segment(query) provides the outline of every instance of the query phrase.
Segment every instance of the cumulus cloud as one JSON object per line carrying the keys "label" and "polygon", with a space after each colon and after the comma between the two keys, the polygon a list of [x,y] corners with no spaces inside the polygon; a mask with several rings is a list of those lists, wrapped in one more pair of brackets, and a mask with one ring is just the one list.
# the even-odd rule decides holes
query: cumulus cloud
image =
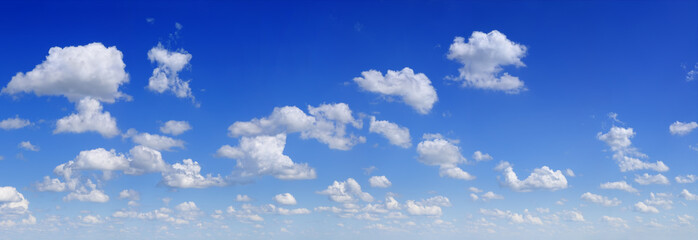
{"label": "cumulus cloud", "polygon": [[361,200],[365,202],[371,202],[375,199],[368,193],[362,191],[361,186],[352,178],[348,178],[347,180],[342,182],[334,181],[332,185],[328,186],[325,190],[317,192],[319,194],[328,195],[329,199],[335,202],[342,203],[352,203]]}
{"label": "cumulus cloud", "polygon": [[19,118],[17,115],[16,117],[12,118],[8,118],[4,120],[0,121],[0,129],[7,130],[11,130],[20,129],[25,127],[31,125],[31,122],[28,120]]}
{"label": "cumulus cloud", "polygon": [[33,93],[39,96],[66,96],[72,103],[87,97],[103,102],[112,103],[121,98],[129,98],[129,96],[119,91],[119,87],[129,81],[129,77],[125,70],[125,65],[122,59],[124,54],[115,47],[106,47],[100,43],[92,43],[84,46],[72,46],[63,48],[53,47],[49,50],[49,54],[43,62],[35,67],[32,71],[25,73],[17,73],[2,91],[3,94]]}
{"label": "cumulus cloud", "polygon": [[293,162],[290,157],[283,154],[286,142],[286,135],[282,133],[272,136],[240,137],[239,145],[234,147],[225,145],[218,149],[217,156],[225,157],[237,160],[237,174],[241,177],[251,177],[265,175],[271,175],[279,179],[289,180],[310,179],[314,179],[316,176],[315,170],[305,163],[301,164]]}
{"label": "cumulus cloud", "polygon": [[29,203],[21,193],[17,191],[15,187],[8,186],[0,187],[0,217],[7,215],[24,214],[28,212],[28,207]]}
{"label": "cumulus cloud", "polygon": [[490,155],[486,153],[482,153],[481,151],[475,151],[473,154],[473,159],[474,159],[479,162],[482,161],[488,161],[493,159],[494,158]]}
{"label": "cumulus cloud", "polygon": [[659,210],[655,207],[648,205],[642,202],[639,202],[634,205],[636,211],[644,213],[659,213]]}
{"label": "cumulus cloud", "polygon": [[582,199],[586,201],[598,204],[605,206],[617,206],[621,204],[621,201],[616,198],[610,199],[607,197],[595,194],[588,192],[585,193],[581,195],[581,199]]}
{"label": "cumulus cloud", "polygon": [[610,182],[602,183],[599,188],[606,189],[611,189],[620,190],[632,193],[638,192],[639,191],[630,185],[625,181],[619,181],[615,182]]}
{"label": "cumulus cloud", "polygon": [[105,194],[102,190],[94,189],[91,190],[86,192],[79,191],[70,193],[62,199],[65,201],[70,201],[75,200],[83,202],[91,202],[104,203],[108,201],[109,200],[109,196]]}
{"label": "cumulus cloud", "polygon": [[411,139],[409,129],[405,127],[401,127],[397,124],[382,120],[376,120],[375,117],[371,117],[370,123],[369,132],[373,133],[377,133],[383,135],[392,144],[403,148],[407,148],[411,146]]}
{"label": "cumulus cloud", "polygon": [[450,46],[447,58],[456,61],[464,65],[459,69],[460,75],[453,80],[462,81],[463,87],[469,87],[501,91],[512,94],[516,94],[526,90],[523,82],[518,77],[512,76],[505,72],[501,74],[503,66],[513,65],[517,67],[523,67],[526,65],[520,60],[525,56],[527,49],[525,46],[511,41],[503,34],[496,30],[486,34],[478,31],[474,31],[466,43],[464,37],[456,37]]}
{"label": "cumulus cloud", "polygon": [[380,72],[375,70],[365,71],[361,73],[363,77],[357,77],[353,79],[363,90],[380,94],[386,97],[398,97],[406,104],[415,109],[418,113],[423,114],[429,113],[435,103],[438,99],[436,92],[427,76],[422,73],[415,74],[413,70],[407,67],[399,71],[388,70],[385,76]]}
{"label": "cumulus cloud", "polygon": [[190,98],[194,100],[191,89],[189,86],[189,81],[182,80],[179,76],[179,72],[189,65],[192,55],[183,50],[175,51],[170,51],[164,48],[162,44],[158,44],[148,52],[148,59],[153,63],[157,63],[157,67],[153,70],[153,74],[149,79],[148,89],[155,92],[162,93],[166,91],[170,91],[180,98]]}
{"label": "cumulus cloud", "polygon": [[564,220],[568,221],[579,222],[584,222],[585,220],[581,212],[579,211],[577,211],[565,210],[561,212],[561,214]]}
{"label": "cumulus cloud", "polygon": [[490,191],[481,195],[480,197],[483,201],[496,200],[500,200],[505,198],[502,195],[496,194]]}
{"label": "cumulus cloud", "polygon": [[281,194],[278,194],[274,196],[273,200],[279,204],[288,205],[293,205],[297,204],[297,202],[294,196],[289,193],[285,193]]}
{"label": "cumulus cloud", "polygon": [[669,180],[664,176],[661,174],[651,175],[646,173],[642,175],[636,175],[635,182],[642,185],[657,184],[662,184],[666,185],[669,184]]}
{"label": "cumulus cloud", "polygon": [[191,125],[186,121],[179,121],[171,120],[166,122],[160,127],[160,131],[165,134],[169,134],[175,136],[179,135],[183,133],[192,129]]}
{"label": "cumulus cloud", "polygon": [[675,181],[678,183],[686,184],[687,183],[692,183],[698,180],[698,176],[693,175],[691,174],[687,174],[689,175],[681,176],[677,176],[675,177]]}
{"label": "cumulus cloud", "polygon": [[647,156],[639,151],[631,145],[632,143],[630,139],[636,135],[632,128],[624,128],[613,126],[607,133],[603,134],[600,131],[597,135],[598,139],[605,142],[611,149],[614,153],[613,158],[617,161],[621,171],[623,172],[639,170],[644,170],[648,169],[663,172],[670,170],[661,160],[654,163],[644,162],[638,158],[647,158]]}
{"label": "cumulus cloud", "polygon": [[174,163],[167,171],[162,173],[162,181],[166,186],[180,188],[205,188],[213,186],[223,186],[227,184],[221,176],[213,176],[212,174],[208,174],[205,176],[201,174],[201,167],[198,162],[194,161],[191,159],[185,159],[180,163]]}
{"label": "cumulus cloud", "polygon": [[683,122],[677,121],[672,124],[671,124],[669,128],[672,135],[686,135],[691,132],[695,129],[698,128],[698,123],[694,122]]}
{"label": "cumulus cloud", "polygon": [[81,220],[83,223],[90,224],[96,224],[103,223],[103,222],[102,218],[98,215],[88,215],[84,216],[78,216]]}
{"label": "cumulus cloud", "polygon": [[32,142],[28,141],[22,141],[18,146],[23,149],[31,151],[39,151],[40,148],[37,146],[30,143]]}
{"label": "cumulus cloud", "polygon": [[698,200],[698,195],[690,193],[687,189],[683,189],[679,196],[687,200]]}
{"label": "cumulus cloud", "polygon": [[125,137],[131,138],[134,143],[141,145],[146,146],[159,151],[171,151],[173,147],[184,148],[184,141],[178,139],[174,139],[169,137],[155,134],[143,133],[139,133],[134,129],[129,129],[124,136]]}
{"label": "cumulus cloud", "polygon": [[126,199],[134,201],[136,201],[140,200],[140,195],[136,190],[130,189],[124,189],[126,190],[122,190],[119,194],[119,199]]}
{"label": "cumulus cloud", "polygon": [[520,214],[509,211],[505,211],[497,209],[491,209],[493,210],[485,209],[480,209],[480,214],[487,216],[495,217],[499,218],[508,219],[510,222],[519,224],[524,223],[539,225],[542,225],[543,223],[541,218],[533,216],[526,210],[525,215]]}
{"label": "cumulus cloud", "polygon": [[76,105],[77,112],[58,120],[56,124],[56,128],[53,132],[54,134],[67,132],[72,133],[95,132],[99,133],[104,137],[110,138],[119,134],[120,132],[116,124],[116,119],[108,112],[103,112],[103,108],[100,102],[93,98],[87,97],[80,100]]}
{"label": "cumulus cloud", "polygon": [[609,224],[614,227],[621,227],[628,228],[628,226],[625,220],[621,218],[617,217],[603,216],[601,220],[603,222]]}
{"label": "cumulus cloud", "polygon": [[412,200],[408,200],[405,204],[405,207],[409,215],[415,215],[438,216],[442,215],[442,210],[440,206],[434,205],[428,205],[422,202],[416,202]]}
{"label": "cumulus cloud", "polygon": [[515,191],[525,192],[533,190],[542,189],[553,191],[567,188],[567,180],[560,170],[553,171],[553,170],[546,166],[534,169],[532,173],[524,180],[519,180],[510,163],[506,162],[501,162],[495,169],[502,172],[504,176],[504,179],[501,183],[502,185],[510,188]]}
{"label": "cumulus cloud", "polygon": [[252,201],[252,198],[247,195],[243,195],[239,194],[236,197],[236,201],[241,202],[248,202]]}
{"label": "cumulus cloud", "polygon": [[468,162],[466,158],[461,155],[460,148],[456,146],[454,141],[445,139],[441,135],[435,134],[426,134],[423,141],[419,143],[417,147],[418,159],[421,162],[427,165],[436,166],[440,166],[440,176],[445,176],[458,179],[469,180],[475,179],[475,177],[464,171],[456,165]]}
{"label": "cumulus cloud", "polygon": [[371,187],[386,188],[391,186],[392,184],[387,178],[386,176],[372,176],[369,180]]}
{"label": "cumulus cloud", "polygon": [[365,142],[365,138],[352,135],[347,136],[346,129],[346,125],[349,124],[356,128],[362,128],[362,121],[353,117],[352,112],[347,104],[343,103],[338,103],[334,104],[323,104],[317,107],[308,106],[308,115],[298,108],[294,106],[276,107],[270,116],[265,118],[256,118],[246,122],[236,122],[228,127],[230,137],[269,135],[275,135],[281,133],[291,133],[300,132],[303,139],[313,138],[320,142],[328,145],[331,149],[344,150],[349,150],[356,144]]}

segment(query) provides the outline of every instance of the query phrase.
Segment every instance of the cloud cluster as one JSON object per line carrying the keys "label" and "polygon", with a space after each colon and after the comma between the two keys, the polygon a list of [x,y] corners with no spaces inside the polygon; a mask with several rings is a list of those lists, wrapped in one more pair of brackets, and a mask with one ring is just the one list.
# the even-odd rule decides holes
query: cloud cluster
{"label": "cloud cluster", "polygon": [[553,170],[546,166],[534,169],[532,173],[528,177],[523,180],[519,180],[510,163],[506,162],[501,162],[495,169],[495,170],[501,171],[504,176],[503,182],[501,184],[515,191],[526,192],[538,189],[543,189],[553,191],[567,188],[567,180],[560,170],[553,171]]}
{"label": "cloud cluster", "polygon": [[225,145],[218,149],[217,154],[219,156],[237,160],[237,171],[234,175],[242,178],[269,175],[273,176],[279,179],[291,180],[308,179],[314,179],[316,176],[315,170],[304,163],[301,164],[293,162],[290,157],[283,154],[286,142],[286,134],[282,133],[270,136],[241,137],[238,146]]}
{"label": "cloud cluster", "polygon": [[445,176],[457,179],[470,180],[476,179],[475,177],[464,171],[456,165],[468,162],[466,158],[461,155],[460,147],[456,146],[454,141],[443,138],[440,134],[426,134],[423,141],[419,143],[417,147],[418,159],[421,162],[428,165],[439,166],[440,170],[440,176]]}
{"label": "cloud cluster", "polygon": [[329,199],[335,202],[342,203],[352,203],[356,202],[360,200],[366,202],[372,202],[374,199],[368,192],[363,192],[360,185],[352,178],[348,178],[347,180],[342,182],[334,181],[332,185],[328,186],[327,189],[318,192],[318,194],[327,195]]}
{"label": "cloud cluster", "polygon": [[526,90],[523,82],[518,77],[512,76],[507,73],[500,74],[503,66],[513,65],[517,67],[522,67],[526,65],[520,60],[525,56],[527,49],[525,46],[511,41],[503,34],[496,29],[487,34],[478,31],[474,31],[466,43],[464,37],[456,37],[449,48],[448,59],[456,61],[464,65],[459,69],[460,75],[453,80],[462,81],[462,85],[465,87],[502,91],[512,94],[516,94]]}
{"label": "cloud cluster", "polygon": [[662,172],[668,171],[670,169],[661,160],[654,163],[645,162],[639,159],[648,157],[632,146],[631,138],[635,136],[635,133],[632,128],[625,128],[614,126],[606,133],[598,132],[597,137],[598,139],[606,143],[614,153],[613,158],[617,161],[621,171],[623,172],[639,170],[652,170]]}
{"label": "cloud cluster", "polygon": [[387,97],[395,96],[400,98],[406,104],[415,109],[418,113],[423,114],[429,113],[435,103],[438,99],[437,94],[429,79],[422,73],[415,74],[413,70],[407,67],[399,71],[388,70],[385,76],[380,72],[375,70],[365,71],[361,73],[362,77],[357,77],[353,79],[363,90],[380,94]]}
{"label": "cloud cluster", "polygon": [[162,44],[158,44],[148,52],[148,59],[153,63],[157,63],[157,67],[153,71],[153,75],[149,78],[148,89],[155,92],[162,93],[166,91],[170,91],[180,98],[190,98],[194,100],[191,89],[189,86],[189,81],[182,80],[178,75],[185,67],[189,65],[192,55],[183,50],[177,51],[170,51],[164,48]]}
{"label": "cloud cluster", "polygon": [[228,130],[231,137],[247,136],[274,135],[281,133],[287,134],[300,132],[301,138],[306,139],[311,138],[328,145],[331,149],[344,150],[349,150],[356,144],[365,142],[365,138],[352,135],[347,136],[346,129],[346,125],[350,124],[356,128],[362,128],[362,121],[353,117],[352,112],[347,104],[343,103],[338,103],[334,104],[323,104],[317,107],[308,106],[308,115],[298,108],[294,106],[276,107],[270,116],[263,118],[256,118],[246,122],[236,122],[229,126]]}
{"label": "cloud cluster", "polygon": [[54,134],[61,133],[72,133],[95,132],[99,133],[104,137],[110,138],[117,135],[121,132],[117,127],[115,118],[108,112],[104,112],[101,103],[95,99],[90,97],[85,97],[75,104],[78,112],[62,118],[57,121],[55,130],[53,132]]}

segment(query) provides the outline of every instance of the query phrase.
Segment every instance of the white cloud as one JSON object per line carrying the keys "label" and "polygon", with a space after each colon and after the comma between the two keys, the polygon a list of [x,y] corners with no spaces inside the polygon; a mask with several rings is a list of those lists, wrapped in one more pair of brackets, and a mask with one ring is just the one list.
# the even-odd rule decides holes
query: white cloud
{"label": "white cloud", "polygon": [[241,202],[248,202],[252,201],[252,198],[247,195],[242,195],[238,194],[236,197],[236,201]]}
{"label": "white cloud", "polygon": [[128,199],[133,201],[137,201],[140,200],[140,195],[136,190],[130,189],[124,189],[126,190],[122,190],[119,194],[119,199]]}
{"label": "white cloud", "polygon": [[484,191],[480,189],[475,187],[469,187],[469,191],[476,193],[479,193]]}
{"label": "white cloud", "polygon": [[181,212],[186,212],[199,211],[199,209],[193,201],[186,201],[188,202],[183,202],[176,206],[175,205],[175,209]]}
{"label": "white cloud", "polygon": [[496,194],[490,191],[481,195],[480,197],[483,201],[496,200],[500,200],[505,198],[502,195]]}
{"label": "white cloud", "polygon": [[610,199],[607,197],[595,194],[588,192],[585,193],[581,195],[581,199],[594,203],[603,205],[604,206],[617,206],[621,204],[621,201],[616,198]]}
{"label": "white cloud", "polygon": [[698,63],[696,63],[696,64],[693,69],[692,69],[688,72],[687,73],[686,77],[686,81],[692,81],[697,78],[695,77],[698,76]]}
{"label": "white cloud", "polygon": [[372,176],[369,180],[371,187],[386,188],[391,186],[392,184],[387,178],[386,176]]}
{"label": "white cloud", "polygon": [[601,220],[602,222],[607,223],[614,227],[621,227],[628,228],[626,221],[621,218],[617,217],[603,216]]}
{"label": "white cloud", "polygon": [[488,161],[493,159],[494,158],[490,155],[486,153],[482,153],[481,151],[475,151],[473,155],[473,159],[474,159],[479,162],[480,161]]}
{"label": "white cloud", "polygon": [[365,142],[365,138],[352,135],[346,137],[346,125],[350,124],[354,127],[360,129],[363,125],[361,120],[353,117],[348,105],[344,103],[339,103],[335,104],[323,104],[317,107],[308,106],[308,111],[310,115],[306,115],[303,111],[294,106],[276,107],[268,118],[256,118],[246,122],[235,122],[228,128],[230,137],[246,136],[275,135],[281,133],[291,133],[300,132],[303,139],[313,138],[322,143],[326,144],[332,149],[345,150],[349,150],[356,144]]}
{"label": "white cloud", "polygon": [[394,123],[387,121],[377,120],[372,115],[370,122],[369,132],[373,133],[377,133],[382,135],[389,140],[390,143],[394,145],[399,146],[403,148],[407,148],[411,146],[411,139],[409,129],[405,127],[401,127]]}
{"label": "white cloud", "polygon": [[274,201],[280,204],[287,205],[293,205],[297,204],[297,202],[293,195],[292,195],[289,193],[284,193],[282,194],[278,194],[273,197]]}
{"label": "white cloud", "polygon": [[57,178],[53,178],[53,179],[48,176],[44,176],[44,180],[36,185],[38,191],[45,192],[43,191],[61,192],[65,191],[67,188],[66,189],[66,184],[62,182],[58,179]]}
{"label": "white cloud", "polygon": [[607,182],[600,185],[600,188],[605,189],[609,189],[620,190],[632,193],[638,192],[638,190],[634,188],[625,181],[619,181],[615,182]]}
{"label": "white cloud", "polygon": [[79,216],[79,217],[83,223],[90,224],[98,224],[103,222],[103,221],[99,215],[87,215],[85,216]]}
{"label": "white cloud", "polygon": [[314,179],[316,176],[315,170],[306,164],[302,164],[294,163],[291,158],[283,154],[286,142],[286,135],[282,133],[274,136],[241,137],[238,146],[234,147],[227,145],[222,146],[217,152],[218,156],[230,158],[237,160],[238,174],[241,177],[249,177],[265,175],[271,175],[279,179],[289,180],[310,179]]}
{"label": "white cloud", "polygon": [[168,170],[170,166],[165,163],[160,152],[154,149],[144,146],[139,145],[132,148],[129,152],[131,156],[130,159],[130,167],[124,172],[127,174],[138,175],[151,172],[164,172]]}
{"label": "white cloud", "polygon": [[461,155],[460,148],[454,144],[454,141],[447,140],[439,135],[433,135],[425,134],[425,140],[419,143],[417,147],[418,159],[421,162],[425,164],[440,167],[440,176],[446,176],[457,179],[470,180],[476,178],[458,167],[457,164],[465,163],[467,162],[466,158]]}
{"label": "white cloud", "polygon": [[693,194],[688,191],[687,189],[683,189],[679,196],[687,200],[698,200],[698,195]]}
{"label": "white cloud", "polygon": [[119,87],[129,81],[129,77],[125,70],[125,65],[122,59],[123,55],[116,47],[106,47],[100,43],[93,43],[83,46],[72,46],[63,48],[57,47],[52,47],[45,61],[35,67],[32,71],[25,73],[17,73],[2,91],[3,94],[15,94],[23,92],[29,93],[33,92],[38,96],[65,96],[72,102],[88,97],[104,102],[111,103],[120,98],[130,98],[129,96],[119,91]]}
{"label": "white cloud", "polygon": [[663,172],[670,170],[661,160],[654,163],[645,162],[637,158],[646,158],[647,156],[636,149],[632,147],[630,138],[634,137],[636,133],[634,132],[632,128],[624,128],[613,126],[607,133],[603,134],[600,131],[597,135],[599,140],[606,142],[614,153],[613,158],[617,161],[621,171],[623,172],[648,169]]}
{"label": "white cloud", "polygon": [[569,169],[566,169],[565,171],[565,175],[567,175],[569,177],[574,177],[576,176],[573,170]]}
{"label": "white cloud", "polygon": [[58,120],[56,124],[56,128],[53,132],[54,134],[67,132],[74,133],[81,133],[91,131],[100,133],[104,137],[110,138],[118,135],[120,131],[117,127],[115,118],[113,118],[109,112],[103,112],[103,108],[100,102],[93,98],[87,97],[80,100],[76,105],[77,112]]}
{"label": "white cloud", "polygon": [[33,151],[39,151],[40,148],[37,146],[30,143],[30,141],[22,141],[18,146],[26,150]]}
{"label": "white cloud", "polygon": [[443,215],[442,214],[442,210],[440,206],[434,205],[427,205],[421,202],[416,202],[412,200],[408,200],[405,204],[406,209],[409,215],[415,215],[437,216]]}
{"label": "white cloud", "polygon": [[186,121],[179,121],[171,120],[166,122],[160,127],[160,131],[165,134],[169,134],[175,136],[179,135],[183,133],[192,129],[191,125]]}
{"label": "white cloud", "polygon": [[173,164],[169,170],[162,173],[162,181],[166,186],[180,188],[205,188],[213,186],[224,186],[226,183],[221,176],[212,176],[210,173],[205,176],[201,175],[201,167],[197,162],[190,159],[185,159],[180,163]]}
{"label": "white cloud", "polygon": [[363,77],[357,77],[353,79],[363,90],[380,94],[387,97],[395,96],[400,97],[403,102],[415,109],[418,113],[423,114],[429,113],[435,103],[438,99],[436,92],[427,76],[422,73],[415,74],[413,70],[407,67],[399,71],[388,70],[385,76],[380,72],[375,70],[365,71],[361,73]]}
{"label": "white cloud", "polygon": [[329,196],[330,200],[340,203],[352,203],[361,200],[365,202],[371,202],[375,199],[368,193],[362,191],[360,185],[352,178],[348,178],[347,180],[342,182],[334,181],[332,185],[328,186],[325,190],[317,192],[318,194],[327,195]]}
{"label": "white cloud", "polygon": [[178,98],[188,98],[195,99],[189,86],[189,81],[182,80],[178,75],[185,67],[189,65],[192,55],[183,50],[174,52],[166,49],[159,43],[157,46],[152,48],[148,53],[148,59],[153,63],[157,63],[158,66],[153,70],[153,74],[149,79],[148,89],[155,92],[162,93],[169,90],[175,94]]}
{"label": "white cloud", "polygon": [[31,125],[31,122],[28,120],[19,118],[17,115],[15,118],[10,118],[0,121],[0,128],[4,130],[9,130],[20,129],[25,127]]}
{"label": "white cloud", "polygon": [[524,192],[539,189],[544,189],[554,191],[567,188],[567,180],[560,170],[553,171],[553,170],[546,166],[534,169],[532,173],[524,180],[519,180],[510,163],[506,162],[501,162],[496,168],[496,170],[501,171],[504,176],[504,180],[501,184],[512,189],[512,190]]}
{"label": "white cloud", "polygon": [[502,71],[502,66],[513,65],[517,67],[522,67],[526,65],[520,60],[525,56],[527,50],[525,46],[516,43],[511,41],[503,34],[496,30],[486,34],[478,31],[474,31],[466,43],[464,37],[456,37],[450,47],[447,55],[448,59],[457,61],[464,65],[459,69],[460,75],[453,80],[462,81],[463,86],[476,88],[503,91],[511,94],[515,94],[526,90],[524,83],[518,77],[512,76],[505,72],[500,75]]}
{"label": "white cloud", "polygon": [[91,202],[104,203],[108,201],[109,200],[109,196],[105,194],[102,190],[94,189],[93,189],[89,191],[78,191],[69,193],[69,194],[62,199],[65,201],[70,201],[75,200],[83,202]]}
{"label": "white cloud", "polygon": [[677,121],[670,125],[670,131],[672,135],[685,135],[691,132],[695,129],[698,128],[698,123],[694,122],[687,122],[689,123]]}
{"label": "white cloud", "polygon": [[28,208],[29,202],[24,198],[23,194],[19,193],[16,188],[9,186],[0,187],[0,217],[2,216],[16,214],[23,214],[28,212]]}
{"label": "white cloud", "polygon": [[[91,150],[81,151],[75,159],[64,164],[59,165],[56,169],[62,169],[66,171],[62,171],[68,174],[66,178],[69,178],[72,169],[85,170],[98,170],[105,171],[126,170],[129,166],[129,161],[127,157],[122,154],[117,153],[114,149],[107,151],[104,147]],[[61,171],[56,170],[57,173]]]}
{"label": "white cloud", "polygon": [[647,213],[659,213],[659,211],[656,207],[650,206],[642,202],[639,202],[634,205],[635,206],[635,210],[640,212]]}
{"label": "white cloud", "polygon": [[652,175],[646,173],[642,175],[636,175],[635,182],[636,182],[642,185],[657,184],[662,184],[666,185],[669,184],[669,180],[664,176],[662,174]]}
{"label": "white cloud", "polygon": [[585,220],[581,212],[577,211],[563,210],[561,213],[564,220],[576,222],[584,222]]}
{"label": "white cloud", "polygon": [[687,183],[692,183],[698,180],[698,176],[697,176],[690,174],[689,175],[681,176],[677,176],[675,177],[675,181],[678,183],[686,184]]}
{"label": "white cloud", "polygon": [[176,147],[180,148],[184,148],[184,141],[178,139],[174,139],[169,137],[155,134],[143,133],[139,133],[134,129],[129,129],[124,136],[126,137],[130,137],[134,143],[149,147],[161,151],[171,151],[172,148]]}
{"label": "white cloud", "polygon": [[497,209],[490,210],[486,209],[480,209],[480,213],[484,215],[489,216],[506,219],[513,223],[521,224],[522,223],[526,223],[538,225],[542,225],[543,223],[541,218],[532,216],[528,211],[525,212],[525,216],[521,214],[508,211],[504,211]]}

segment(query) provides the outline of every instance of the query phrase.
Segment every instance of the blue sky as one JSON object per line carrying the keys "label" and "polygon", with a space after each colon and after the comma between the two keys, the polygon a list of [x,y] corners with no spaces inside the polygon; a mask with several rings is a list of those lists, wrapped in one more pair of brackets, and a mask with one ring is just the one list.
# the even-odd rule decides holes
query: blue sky
{"label": "blue sky", "polygon": [[698,155],[698,1],[531,1],[229,2],[22,2],[5,2],[0,15],[0,50],[3,56],[0,75],[0,239],[190,239],[356,239],[456,239],[565,238],[576,239],[660,238],[689,239],[697,233]]}

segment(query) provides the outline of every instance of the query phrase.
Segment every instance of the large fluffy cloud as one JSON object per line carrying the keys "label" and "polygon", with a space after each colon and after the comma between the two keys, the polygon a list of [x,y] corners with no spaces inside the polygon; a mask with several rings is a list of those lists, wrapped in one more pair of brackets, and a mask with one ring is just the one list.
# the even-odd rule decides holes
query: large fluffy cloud
{"label": "large fluffy cloud", "polygon": [[32,71],[25,73],[19,73],[13,77],[6,87],[2,89],[2,93],[7,94],[28,93],[32,92],[38,96],[64,96],[74,103],[87,96],[103,102],[113,102],[120,98],[129,97],[119,91],[119,87],[129,81],[129,77],[125,70],[122,53],[115,47],[106,47],[100,43],[92,43],[84,46],[72,46],[63,48],[57,47],[51,48],[45,61],[35,67]]}
{"label": "large fluffy cloud", "polygon": [[169,90],[175,94],[178,98],[190,98],[195,99],[189,86],[189,81],[185,81],[179,78],[178,73],[188,66],[191,59],[192,55],[183,50],[174,52],[166,49],[159,43],[157,46],[152,48],[148,53],[148,59],[152,62],[157,63],[157,67],[153,70],[153,74],[149,79],[148,89],[158,93],[162,93]]}
{"label": "large fluffy cloud", "polygon": [[287,205],[293,205],[297,204],[297,202],[295,198],[292,194],[288,193],[284,193],[282,194],[278,194],[273,197],[274,201],[280,204]]}
{"label": "large fluffy cloud", "polygon": [[689,133],[695,129],[698,128],[698,123],[694,122],[687,122],[689,123],[677,121],[670,125],[670,130],[671,134],[676,135],[685,135]]}
{"label": "large fluffy cloud", "polygon": [[411,139],[409,129],[405,127],[401,127],[394,123],[388,121],[380,120],[376,120],[375,117],[371,117],[370,122],[369,132],[376,133],[380,134],[387,138],[391,144],[402,147],[403,148],[407,148],[411,146]]}
{"label": "large fluffy cloud", "polygon": [[353,117],[352,112],[347,104],[343,103],[338,103],[334,104],[323,104],[317,107],[308,106],[308,115],[298,108],[294,106],[276,107],[270,116],[265,118],[256,118],[246,122],[236,122],[228,127],[230,137],[248,136],[275,135],[281,133],[291,133],[300,132],[303,139],[312,138],[326,144],[332,149],[345,150],[349,150],[355,145],[359,143],[365,142],[365,138],[352,135],[347,136],[346,129],[346,125],[349,124],[356,128],[362,128],[362,121]]}
{"label": "large fluffy cloud", "polygon": [[436,92],[427,76],[422,73],[415,74],[413,70],[407,67],[399,71],[388,70],[385,76],[381,72],[374,70],[365,71],[361,73],[363,77],[357,77],[353,79],[363,90],[380,94],[388,97],[393,96],[400,97],[402,101],[414,108],[419,114],[427,114],[432,108],[434,104],[438,99]]}
{"label": "large fluffy cloud", "polygon": [[306,164],[302,164],[294,163],[291,158],[283,154],[286,142],[286,135],[282,133],[272,136],[240,137],[239,145],[234,147],[227,145],[222,146],[217,152],[218,156],[230,158],[237,160],[237,167],[240,172],[236,174],[241,177],[245,177],[265,175],[271,175],[280,179],[312,179],[316,177],[315,170]]}
{"label": "large fluffy cloud", "polygon": [[632,146],[631,138],[635,136],[635,133],[632,128],[623,128],[614,126],[606,133],[598,132],[597,137],[598,139],[605,142],[611,149],[614,153],[613,158],[617,161],[621,171],[623,172],[648,169],[662,172],[670,170],[661,160],[654,163],[646,162],[639,159],[648,157]]}
{"label": "large fluffy cloud", "polygon": [[18,192],[16,188],[9,186],[0,187],[0,217],[7,214],[23,214],[27,212],[29,203],[24,197],[24,195]]}
{"label": "large fluffy cloud", "polygon": [[428,134],[424,136],[425,140],[419,143],[417,147],[418,159],[421,162],[425,164],[440,167],[440,175],[458,179],[471,180],[475,178],[475,177],[464,171],[456,165],[466,163],[466,158],[462,156],[459,147],[454,144],[454,141],[448,140],[437,134]]}
{"label": "large fluffy cloud", "polygon": [[513,65],[517,67],[521,67],[526,65],[520,60],[525,56],[526,51],[526,47],[511,41],[503,34],[496,30],[486,34],[478,31],[474,31],[466,43],[464,37],[456,37],[450,47],[447,55],[448,59],[457,61],[464,65],[459,69],[460,75],[453,80],[463,81],[463,86],[484,89],[503,91],[507,93],[515,94],[526,89],[523,82],[518,77],[512,76],[507,73],[499,74],[503,71],[502,66]]}
{"label": "large fluffy cloud", "polygon": [[96,132],[107,138],[113,137],[119,134],[120,132],[116,124],[116,119],[108,112],[103,112],[103,108],[100,102],[95,99],[90,97],[87,97],[80,100],[76,105],[77,112],[58,120],[53,134],[66,132],[73,133]]}
{"label": "large fluffy cloud", "polygon": [[213,186],[223,186],[227,184],[225,180],[220,176],[213,176],[212,174],[202,175],[201,172],[201,167],[198,162],[194,161],[191,159],[185,159],[180,163],[175,163],[166,171],[162,173],[162,182],[169,187],[182,188],[205,188]]}
{"label": "large fluffy cloud", "polygon": [[504,177],[502,185],[510,188],[515,191],[520,191],[524,192],[539,189],[544,189],[554,191],[567,188],[567,181],[563,173],[559,170],[554,171],[546,166],[534,169],[532,173],[524,180],[519,180],[510,163],[506,162],[501,162],[495,169],[503,172]]}

